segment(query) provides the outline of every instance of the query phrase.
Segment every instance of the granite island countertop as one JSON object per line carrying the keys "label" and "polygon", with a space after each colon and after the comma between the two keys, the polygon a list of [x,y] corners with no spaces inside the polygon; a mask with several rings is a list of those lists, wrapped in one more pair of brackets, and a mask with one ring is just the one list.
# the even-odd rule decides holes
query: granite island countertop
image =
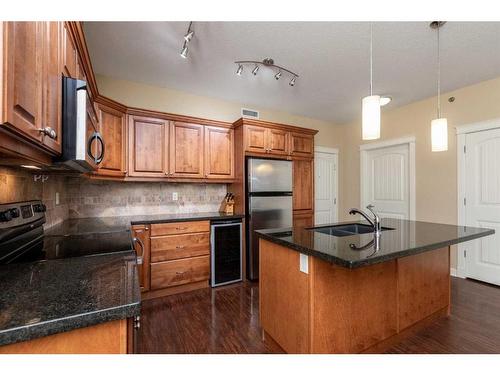
{"label": "granite island countertop", "polygon": [[140,315],[140,293],[135,251],[130,251],[111,254],[70,258],[27,263],[4,265],[0,266],[0,345],[5,345],[106,322]]}
{"label": "granite island countertop", "polygon": [[[440,248],[490,235],[496,232],[492,229],[459,226],[427,222],[393,219],[381,219],[382,226],[393,230],[382,230],[379,240],[379,250],[375,250],[373,233],[358,234],[338,237],[301,227],[274,229],[259,230],[255,232],[262,238],[274,243],[278,244],[307,255],[313,256],[334,264],[348,268],[355,268],[383,262]],[[318,226],[316,228],[334,225],[358,223],[367,224],[367,222],[345,222]],[[352,245],[358,248],[367,246],[364,250],[352,250]]]}
{"label": "granite island countertop", "polygon": [[45,231],[45,236],[59,236],[78,235],[90,233],[110,233],[130,230],[131,225],[149,224],[175,222],[198,220],[206,220],[215,221],[235,219],[241,219],[245,216],[236,214],[230,215],[218,212],[200,212],[198,213],[157,214],[153,215],[138,215],[107,217],[75,218],[66,220]]}

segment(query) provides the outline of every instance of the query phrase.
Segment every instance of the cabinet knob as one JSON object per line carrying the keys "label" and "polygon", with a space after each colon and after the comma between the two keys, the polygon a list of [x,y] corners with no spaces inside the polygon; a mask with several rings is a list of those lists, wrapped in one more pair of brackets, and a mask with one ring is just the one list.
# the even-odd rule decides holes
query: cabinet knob
{"label": "cabinet knob", "polygon": [[57,135],[56,131],[50,127],[44,127],[46,128],[39,129],[39,133],[40,132],[45,135],[52,139],[56,139]]}

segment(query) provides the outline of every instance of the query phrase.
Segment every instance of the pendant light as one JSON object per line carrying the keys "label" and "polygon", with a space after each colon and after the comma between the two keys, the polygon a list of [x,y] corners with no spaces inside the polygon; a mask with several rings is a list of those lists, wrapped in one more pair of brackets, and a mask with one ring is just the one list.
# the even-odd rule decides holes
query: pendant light
{"label": "pendant light", "polygon": [[442,21],[435,21],[430,24],[431,28],[437,30],[437,118],[431,121],[431,136],[432,152],[448,151],[448,128],[447,119],[441,117],[440,98],[440,28],[446,23]]}
{"label": "pendant light", "polygon": [[362,100],[362,140],[374,140],[380,138],[380,95],[373,95],[373,30],[372,23],[370,23],[370,96],[364,97]]}

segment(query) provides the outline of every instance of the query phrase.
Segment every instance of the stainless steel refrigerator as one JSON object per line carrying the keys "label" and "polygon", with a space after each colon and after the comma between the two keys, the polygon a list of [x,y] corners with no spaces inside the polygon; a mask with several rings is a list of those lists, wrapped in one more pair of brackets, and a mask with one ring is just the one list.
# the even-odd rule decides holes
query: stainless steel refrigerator
{"label": "stainless steel refrigerator", "polygon": [[258,238],[254,231],[259,229],[282,228],[292,227],[292,161],[252,158],[247,158],[247,195],[246,199],[247,211],[247,275],[249,279],[254,280],[258,279],[259,275],[259,253]]}

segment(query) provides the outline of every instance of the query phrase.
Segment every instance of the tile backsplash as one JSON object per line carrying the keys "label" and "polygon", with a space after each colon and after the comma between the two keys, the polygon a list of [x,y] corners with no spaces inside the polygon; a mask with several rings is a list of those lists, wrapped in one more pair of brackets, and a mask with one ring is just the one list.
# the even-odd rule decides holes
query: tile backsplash
{"label": "tile backsplash", "polygon": [[[104,180],[94,180],[81,176],[64,176],[51,173],[46,181],[34,181],[32,173],[20,169],[0,166],[0,203],[6,203],[25,200],[40,199],[47,205],[47,228],[69,218],[117,216],[169,213],[211,212],[218,211],[228,187],[224,184],[171,183],[157,182],[124,182]],[[56,206],[56,191],[59,195],[59,201]],[[177,193],[177,200],[173,200],[173,193]]]}
{"label": "tile backsplash", "polygon": [[[34,181],[33,174],[20,169],[5,167],[0,167],[0,203],[8,203],[20,201],[33,200],[41,199],[47,207],[46,218],[46,228],[54,225],[68,218],[69,212],[66,197],[66,177],[58,175],[49,175],[45,181],[40,180]],[[56,205],[56,193],[59,193],[59,201]]]}
{"label": "tile backsplash", "polygon": [[[70,217],[123,216],[141,214],[180,213],[203,212],[218,211],[227,190],[225,184],[164,183],[160,182],[123,182],[103,180],[90,180],[84,177],[78,178],[69,177],[67,181],[67,198]],[[177,193],[178,200],[173,200],[173,193]]]}

